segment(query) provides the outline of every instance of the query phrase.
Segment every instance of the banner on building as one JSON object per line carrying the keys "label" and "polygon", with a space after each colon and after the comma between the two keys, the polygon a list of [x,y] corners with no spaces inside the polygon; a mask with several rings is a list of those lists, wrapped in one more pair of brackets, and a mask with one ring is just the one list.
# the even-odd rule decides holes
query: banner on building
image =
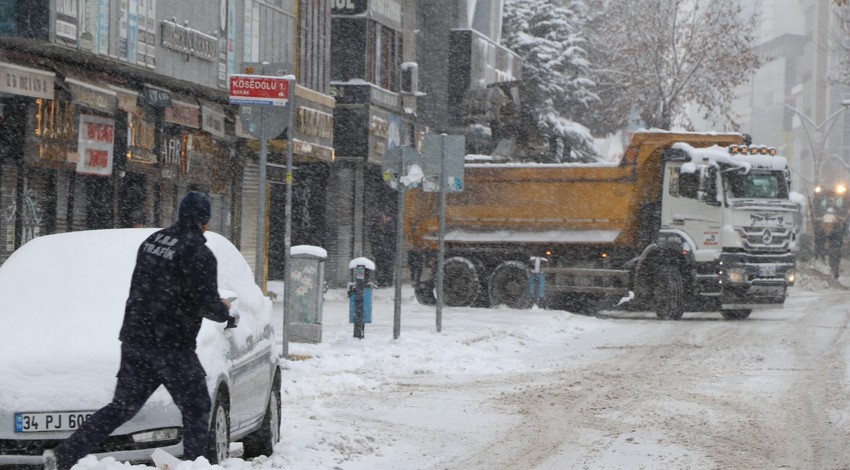
{"label": "banner on building", "polygon": [[113,161],[114,129],[114,123],[113,119],[93,115],[81,114],[79,120],[79,128],[78,149],[80,158],[77,164],[77,173],[107,176],[112,175]]}

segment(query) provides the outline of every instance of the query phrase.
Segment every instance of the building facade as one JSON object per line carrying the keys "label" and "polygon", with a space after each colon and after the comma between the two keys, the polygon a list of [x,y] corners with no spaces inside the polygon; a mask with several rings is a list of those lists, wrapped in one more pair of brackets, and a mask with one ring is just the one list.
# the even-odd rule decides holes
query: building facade
{"label": "building facade", "polygon": [[798,0],[792,1],[768,0],[751,6],[759,9],[761,22],[757,49],[766,62],[739,91],[740,98],[736,101],[735,111],[740,117],[740,130],[752,134],[754,141],[776,145],[788,159],[792,174],[792,189],[807,195],[816,184],[826,183],[825,179],[843,179],[847,181],[850,176],[846,169],[850,160],[850,117],[846,116],[844,102],[848,97],[847,86],[841,82],[842,54],[846,55],[846,33],[840,29],[838,20],[841,8],[833,3],[813,0]]}
{"label": "building facade", "polygon": [[386,152],[396,146],[411,146],[421,153],[423,137],[429,133],[447,133],[467,136],[468,153],[481,147],[492,149],[495,145],[490,129],[492,116],[477,113],[469,103],[484,95],[485,102],[495,84],[517,80],[521,63],[517,56],[499,44],[501,32],[502,2],[497,0],[437,0],[425,2],[410,0],[347,0],[335,2],[333,10],[331,75],[333,93],[337,103],[334,115],[334,145],[338,160],[331,175],[337,204],[333,212],[337,240],[331,251],[341,263],[336,268],[334,282],[338,285],[348,281],[347,261],[358,256],[376,257],[376,251],[369,241],[387,239],[370,232],[380,229],[376,221],[384,214],[390,215],[395,226],[397,214],[397,193],[382,181],[381,168]]}
{"label": "building facade", "polygon": [[[6,2],[0,10],[0,116],[0,209],[0,263],[29,239],[45,234],[84,229],[169,225],[175,218],[180,196],[190,189],[209,193],[214,213],[212,229],[233,240],[252,266],[256,256],[257,198],[257,141],[242,131],[238,107],[228,105],[228,75],[244,72],[246,65],[267,62],[283,69],[275,71],[299,76],[295,94],[297,122],[292,127],[295,156],[299,162],[332,164],[333,100],[329,94],[330,0],[221,0],[211,12],[208,0],[169,2],[153,0],[22,0]],[[270,219],[284,212],[273,196],[265,216]],[[267,266],[282,266],[282,253],[271,253]],[[270,183],[283,182],[285,176],[275,173]],[[279,235],[271,230],[266,239],[276,240]],[[300,235],[304,242],[312,242],[312,235]]]}
{"label": "building facade", "polygon": [[[159,0],[13,0],[0,7],[0,186],[0,263],[30,238],[49,233],[98,228],[169,225],[182,194],[191,189],[208,192],[213,200],[215,230],[234,241],[252,267],[260,252],[267,279],[283,276],[287,144],[293,144],[291,244],[321,245],[330,253],[325,268],[328,284],[339,287],[349,281],[348,261],[359,256],[375,256],[369,241],[374,218],[383,213],[396,217],[398,195],[383,182],[381,166],[388,150],[407,144],[419,150],[427,133],[462,134],[476,151],[493,146],[492,126],[498,118],[478,111],[489,106],[494,86],[519,78],[519,58],[500,45],[502,1],[494,0],[220,0],[213,9],[207,0],[172,2]],[[228,104],[228,77],[236,72],[295,76],[295,119],[285,132],[269,141],[266,201],[258,201],[259,143],[244,127],[238,107]],[[263,214],[266,246],[257,246],[257,220]]]}

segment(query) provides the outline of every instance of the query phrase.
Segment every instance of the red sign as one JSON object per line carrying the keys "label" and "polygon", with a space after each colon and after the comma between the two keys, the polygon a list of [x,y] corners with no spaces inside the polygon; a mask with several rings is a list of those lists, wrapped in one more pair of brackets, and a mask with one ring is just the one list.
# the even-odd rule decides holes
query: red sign
{"label": "red sign", "polygon": [[289,81],[287,78],[257,75],[247,75],[241,74],[230,76],[230,86],[229,101],[232,104],[251,105],[264,105],[287,106],[289,97]]}
{"label": "red sign", "polygon": [[78,149],[80,157],[77,164],[77,173],[107,176],[112,175],[114,134],[114,119],[94,115],[80,114],[79,118]]}

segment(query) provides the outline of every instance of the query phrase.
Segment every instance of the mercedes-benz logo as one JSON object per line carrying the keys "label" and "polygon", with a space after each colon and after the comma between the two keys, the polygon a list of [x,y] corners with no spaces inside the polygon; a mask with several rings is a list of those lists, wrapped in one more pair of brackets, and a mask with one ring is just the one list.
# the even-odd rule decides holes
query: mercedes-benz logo
{"label": "mercedes-benz logo", "polygon": [[767,245],[771,244],[773,237],[772,233],[767,229],[765,229],[762,234],[762,239],[764,244]]}

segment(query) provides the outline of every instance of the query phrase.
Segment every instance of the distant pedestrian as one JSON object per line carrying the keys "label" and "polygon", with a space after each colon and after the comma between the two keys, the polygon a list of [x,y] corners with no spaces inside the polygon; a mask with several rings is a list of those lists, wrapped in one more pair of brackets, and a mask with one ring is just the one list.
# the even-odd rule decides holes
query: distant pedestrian
{"label": "distant pedestrian", "polygon": [[393,282],[396,239],[397,232],[395,219],[388,214],[382,212],[374,217],[369,228],[369,240],[376,267],[375,278],[375,282],[378,287],[384,287],[391,286]]}
{"label": "distant pedestrian", "polygon": [[189,192],[181,202],[176,224],[151,234],[139,247],[119,338],[121,342],[121,360],[112,402],[92,415],[75,433],[54,449],[45,451],[43,456],[45,469],[69,469],[81,458],[95,450],[100,443],[120,425],[132,419],[157,388],[164,385],[182,414],[184,460],[192,460],[207,454],[209,420],[211,401],[206,383],[205,372],[195,351],[197,337],[203,317],[218,322],[228,322],[228,327],[235,327],[239,317],[229,315],[230,303],[219,297],[217,285],[217,260],[205,243],[204,233],[208,228],[211,211],[208,196],[198,192]]}

